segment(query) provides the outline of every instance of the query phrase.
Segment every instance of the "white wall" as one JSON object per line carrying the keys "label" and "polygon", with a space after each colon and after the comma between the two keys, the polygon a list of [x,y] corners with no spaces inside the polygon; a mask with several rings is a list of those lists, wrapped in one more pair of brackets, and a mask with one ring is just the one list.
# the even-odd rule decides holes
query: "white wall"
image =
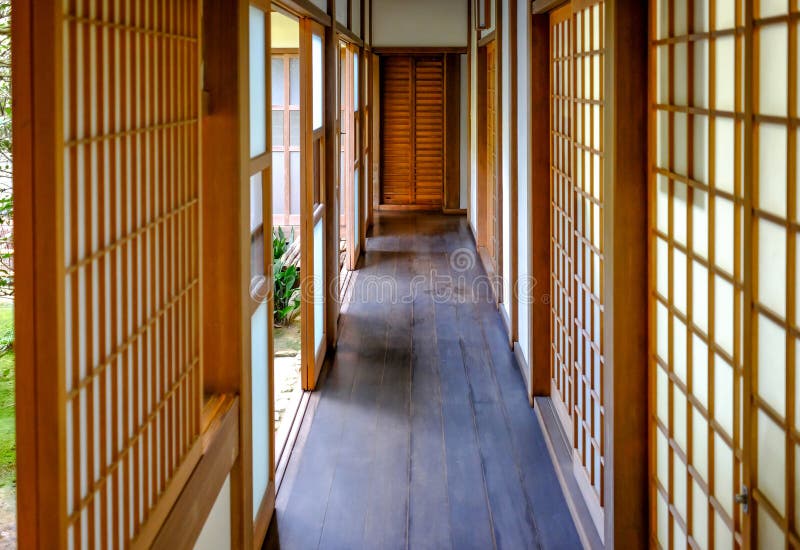
{"label": "white wall", "polygon": [[327,13],[327,0],[311,0],[314,5],[315,5],[322,10],[322,11]]}
{"label": "white wall", "polygon": [[413,46],[422,47],[428,46],[445,47],[467,47],[467,39],[468,0],[373,0],[373,27],[374,35],[373,45],[377,47]]}
{"label": "white wall", "polygon": [[291,17],[286,16],[279,12],[273,12],[271,15],[271,46],[274,48],[299,49],[299,21]]}
{"label": "white wall", "polygon": [[336,10],[336,20],[346,26],[347,26],[347,18],[348,0],[336,0],[335,6]]}

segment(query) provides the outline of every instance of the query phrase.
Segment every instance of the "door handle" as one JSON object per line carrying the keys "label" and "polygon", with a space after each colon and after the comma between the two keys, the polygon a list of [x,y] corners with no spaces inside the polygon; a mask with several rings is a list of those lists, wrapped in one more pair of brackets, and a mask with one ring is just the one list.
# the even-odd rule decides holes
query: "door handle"
{"label": "door handle", "polygon": [[735,495],[735,502],[741,505],[744,513],[749,513],[749,492],[747,486],[743,486],[741,493]]}

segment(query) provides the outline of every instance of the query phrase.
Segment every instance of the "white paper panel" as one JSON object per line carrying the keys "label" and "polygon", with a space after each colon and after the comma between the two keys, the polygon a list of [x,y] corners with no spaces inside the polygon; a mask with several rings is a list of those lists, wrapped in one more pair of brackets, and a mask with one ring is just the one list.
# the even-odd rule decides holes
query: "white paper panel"
{"label": "white paper panel", "polygon": [[700,412],[693,408],[691,416],[692,426],[693,465],[703,479],[708,479],[708,423]]}
{"label": "white paper panel", "polygon": [[733,478],[733,452],[719,435],[715,433],[714,438],[714,477],[715,483],[714,494],[730,517],[733,513],[733,497],[734,493]]}
{"label": "white paper panel", "polygon": [[735,125],[732,119],[719,117],[714,119],[715,129],[715,180],[713,183],[715,187],[732,194],[734,190],[734,169]]}
{"label": "white paper panel", "polygon": [[730,200],[717,196],[715,200],[715,225],[714,229],[715,241],[716,265],[733,275],[734,261],[734,211],[733,204]]}
{"label": "white paper panel", "polygon": [[757,36],[759,43],[759,78],[758,82],[759,90],[759,113],[786,117],[787,110],[788,29],[786,23],[760,26],[757,31]]}
{"label": "white paper panel", "polygon": [[697,335],[693,335],[692,340],[692,359],[693,393],[707,409],[708,407],[708,348],[706,343]]}
{"label": "white paper panel", "polygon": [[759,410],[757,416],[758,443],[757,448],[757,464],[758,486],[759,490],[766,495],[772,505],[778,510],[781,515],[785,515],[786,511],[786,448],[784,431],[767,416],[763,411]]}
{"label": "white paper panel", "polygon": [[[730,36],[716,38],[716,55],[715,62],[716,92],[715,96],[716,106],[717,110],[733,111],[735,107],[735,44],[734,37]],[[728,2],[732,2],[734,0],[723,0],[717,3],[717,14],[719,22],[720,7]]]}
{"label": "white paper panel", "polygon": [[785,126],[776,124],[761,123],[758,127],[758,178],[758,207],[782,217],[786,217],[786,210],[787,196],[786,192],[787,170],[787,130]]}
{"label": "white paper panel", "polygon": [[758,393],[776,412],[785,417],[786,411],[786,342],[785,330],[780,326],[776,324],[763,315],[758,314],[758,365],[757,369]]}
{"label": "white paper panel", "polygon": [[786,249],[786,232],[783,227],[762,219],[758,219],[758,301],[782,317],[786,316]]}

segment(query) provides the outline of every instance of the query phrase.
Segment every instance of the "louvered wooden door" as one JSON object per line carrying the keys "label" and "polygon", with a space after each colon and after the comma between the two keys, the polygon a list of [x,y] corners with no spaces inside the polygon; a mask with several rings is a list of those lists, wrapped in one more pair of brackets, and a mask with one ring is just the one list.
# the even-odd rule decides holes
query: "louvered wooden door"
{"label": "louvered wooden door", "polygon": [[444,57],[387,56],[383,60],[381,82],[381,128],[382,132],[381,147],[382,178],[381,203],[386,205],[415,206],[438,208],[442,205],[444,170]]}

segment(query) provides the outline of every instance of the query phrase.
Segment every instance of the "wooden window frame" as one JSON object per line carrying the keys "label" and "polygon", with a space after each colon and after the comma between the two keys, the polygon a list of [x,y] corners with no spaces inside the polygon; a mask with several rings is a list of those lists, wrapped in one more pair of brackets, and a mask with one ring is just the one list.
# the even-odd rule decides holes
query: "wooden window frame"
{"label": "wooden window frame", "polygon": [[284,100],[283,104],[275,104],[273,101],[272,112],[283,111],[283,143],[280,147],[272,143],[272,153],[282,153],[284,170],[284,195],[283,214],[276,215],[272,214],[273,221],[272,225],[293,226],[300,226],[300,212],[292,213],[291,209],[292,191],[293,186],[300,188],[301,182],[292,181],[291,160],[292,153],[300,154],[300,144],[295,146],[291,145],[291,112],[300,112],[300,104],[291,104],[291,60],[296,59],[299,67],[299,49],[281,49],[273,48],[271,60],[280,59],[283,63],[284,87],[283,85]]}

